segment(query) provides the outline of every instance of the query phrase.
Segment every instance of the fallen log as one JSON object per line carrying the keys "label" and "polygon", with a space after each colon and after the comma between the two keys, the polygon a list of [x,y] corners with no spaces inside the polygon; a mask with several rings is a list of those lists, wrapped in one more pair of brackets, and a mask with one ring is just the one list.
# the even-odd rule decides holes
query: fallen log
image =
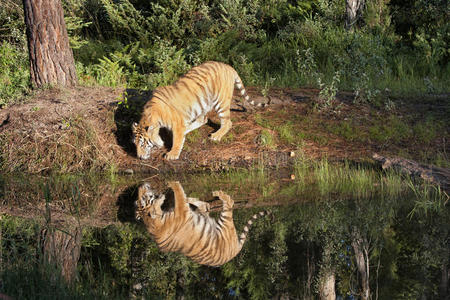
{"label": "fallen log", "polygon": [[380,163],[383,169],[387,169],[392,168],[409,175],[412,177],[417,177],[422,179],[433,184],[438,185],[447,193],[450,191],[450,170],[446,168],[438,167],[431,165],[422,164],[417,162],[413,160],[397,157],[388,158],[380,155],[375,152],[372,157],[376,161]]}

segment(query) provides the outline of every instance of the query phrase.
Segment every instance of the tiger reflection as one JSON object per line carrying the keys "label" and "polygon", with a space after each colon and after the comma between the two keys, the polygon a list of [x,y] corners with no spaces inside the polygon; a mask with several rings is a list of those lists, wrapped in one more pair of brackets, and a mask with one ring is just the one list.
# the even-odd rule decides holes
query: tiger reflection
{"label": "tiger reflection", "polygon": [[[197,263],[212,266],[219,266],[231,260],[240,252],[247,236],[252,220],[248,221],[243,233],[238,237],[233,220],[233,209],[234,202],[228,195],[221,191],[215,191],[212,195],[222,200],[223,208],[217,221],[208,215],[210,208],[209,204],[194,198],[186,197],[180,182],[168,182],[174,194],[174,206],[170,207],[170,199],[166,199],[166,195],[155,193],[149,183],[144,183],[138,188],[137,212],[136,217],[142,220],[162,252],[179,252],[190,258]],[[257,218],[259,214],[254,214],[253,219]],[[266,212],[260,212],[259,215],[263,216]]]}

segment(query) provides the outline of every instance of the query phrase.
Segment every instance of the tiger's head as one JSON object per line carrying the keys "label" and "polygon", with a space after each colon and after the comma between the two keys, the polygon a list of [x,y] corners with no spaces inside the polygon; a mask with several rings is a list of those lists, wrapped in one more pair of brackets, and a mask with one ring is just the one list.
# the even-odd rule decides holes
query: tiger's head
{"label": "tiger's head", "polygon": [[144,219],[148,217],[153,219],[162,215],[161,206],[165,199],[165,194],[158,193],[152,189],[149,183],[145,182],[138,188],[138,197],[135,205],[137,209],[136,216],[137,219]]}
{"label": "tiger's head", "polygon": [[136,123],[132,123],[132,141],[135,145],[138,158],[143,159],[148,159],[155,148],[159,148],[163,146],[163,144],[157,131],[156,135],[156,139],[154,132],[155,130],[152,125],[146,128],[140,126]]}

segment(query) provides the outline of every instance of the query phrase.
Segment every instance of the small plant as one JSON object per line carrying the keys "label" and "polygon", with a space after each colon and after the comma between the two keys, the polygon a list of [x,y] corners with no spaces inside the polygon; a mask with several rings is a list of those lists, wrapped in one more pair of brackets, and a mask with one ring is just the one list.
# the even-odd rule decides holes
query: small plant
{"label": "small plant", "polygon": [[396,105],[393,101],[388,98],[388,100],[387,98],[384,104],[384,109],[387,111],[391,112],[395,110],[396,109]]}
{"label": "small plant", "polygon": [[273,77],[269,77],[265,79],[264,86],[261,90],[261,94],[266,98],[268,97],[270,88],[273,84],[275,80],[275,78]]}
{"label": "small plant", "polygon": [[264,146],[271,149],[275,148],[275,141],[273,135],[267,130],[262,130],[260,135],[259,138],[259,143]]}
{"label": "small plant", "polygon": [[255,123],[258,124],[258,125],[266,128],[273,129],[274,127],[270,120],[271,119],[265,118],[265,116],[261,114],[256,114],[254,118],[255,118]]}
{"label": "small plant", "polygon": [[248,57],[244,54],[240,55],[238,61],[236,65],[236,69],[238,73],[241,78],[247,85],[251,84],[255,84],[257,81],[257,76],[256,74],[254,65],[252,61],[248,59]]}
{"label": "small plant", "polygon": [[201,133],[200,130],[195,130],[186,135],[186,139],[189,145],[190,144],[198,143],[201,137]]}
{"label": "small plant", "polygon": [[376,97],[380,94],[380,91],[377,89],[370,88],[369,83],[369,79],[368,75],[364,72],[357,78],[354,89],[354,98],[353,102],[357,104],[362,103],[372,103]]}
{"label": "small plant", "polygon": [[425,77],[423,80],[426,87],[427,93],[431,94],[434,93],[435,93],[436,89],[433,84],[433,83],[429,77]]}
{"label": "small plant", "polygon": [[302,51],[302,54],[298,49],[296,52],[296,56],[298,71],[301,75],[301,76],[305,77],[307,84],[316,84],[321,82],[322,74],[318,71],[318,67],[313,53],[311,48],[307,49]]}
{"label": "small plant", "polygon": [[118,103],[118,105],[122,105],[127,109],[131,108],[130,107],[128,103],[128,94],[126,90],[125,90],[123,94],[120,97],[119,95],[119,99],[121,99]]}
{"label": "small plant", "polygon": [[117,60],[114,60],[114,58],[102,57],[104,58],[99,59],[99,64],[94,66],[94,70],[96,77],[97,83],[104,86],[117,87],[125,83],[125,76],[124,69]]}
{"label": "small plant", "polygon": [[[338,84],[339,86],[341,73],[342,72],[336,71],[330,84],[328,85],[322,82],[319,76],[318,80],[318,84],[321,90],[320,90],[316,107],[319,111],[326,110],[330,110],[333,106],[333,101],[335,100],[338,89]],[[335,113],[339,111],[339,107],[335,107],[334,109]]]}

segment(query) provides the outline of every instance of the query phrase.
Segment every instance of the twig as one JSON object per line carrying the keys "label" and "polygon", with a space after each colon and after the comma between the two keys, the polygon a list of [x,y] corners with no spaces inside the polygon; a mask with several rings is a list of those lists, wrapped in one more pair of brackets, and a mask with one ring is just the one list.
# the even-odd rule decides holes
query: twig
{"label": "twig", "polygon": [[140,162],[141,163],[133,163],[136,165],[142,165],[150,167],[158,171],[160,170],[158,168],[151,165]]}

